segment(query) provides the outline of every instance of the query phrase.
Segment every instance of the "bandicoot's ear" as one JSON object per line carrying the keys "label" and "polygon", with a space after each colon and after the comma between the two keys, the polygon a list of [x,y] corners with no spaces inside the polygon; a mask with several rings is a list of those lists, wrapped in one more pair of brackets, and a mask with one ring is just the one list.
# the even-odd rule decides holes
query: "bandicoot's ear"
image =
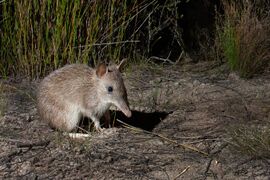
{"label": "bandicoot's ear", "polygon": [[106,73],[107,69],[106,65],[103,63],[101,65],[100,63],[96,69],[96,75],[100,78],[101,77]]}
{"label": "bandicoot's ear", "polygon": [[121,73],[123,71],[124,67],[125,66],[127,62],[127,58],[126,58],[122,59],[122,60],[119,64],[118,66],[117,64],[117,68]]}

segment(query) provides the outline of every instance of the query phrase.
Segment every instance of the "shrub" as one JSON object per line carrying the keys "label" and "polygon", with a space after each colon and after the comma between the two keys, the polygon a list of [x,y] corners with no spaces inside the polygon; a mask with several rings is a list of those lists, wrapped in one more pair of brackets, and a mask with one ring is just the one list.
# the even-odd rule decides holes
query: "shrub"
{"label": "shrub", "polygon": [[256,73],[260,72],[267,66],[270,59],[270,50],[269,52],[270,44],[270,15],[263,12],[265,11],[259,11],[259,5],[254,4],[250,1],[245,1],[233,2],[223,1],[224,12],[224,16],[220,18],[217,31],[221,49],[225,58],[228,62],[231,69],[239,72],[242,77],[250,77]]}

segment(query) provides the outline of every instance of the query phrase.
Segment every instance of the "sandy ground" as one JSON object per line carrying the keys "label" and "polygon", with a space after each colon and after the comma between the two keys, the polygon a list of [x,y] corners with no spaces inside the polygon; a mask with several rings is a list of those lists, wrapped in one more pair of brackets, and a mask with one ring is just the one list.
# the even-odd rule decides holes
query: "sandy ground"
{"label": "sandy ground", "polygon": [[[130,119],[125,119],[121,113],[117,113],[117,118],[141,129],[122,127],[119,122],[117,128],[106,129],[103,133],[91,132],[91,137],[84,140],[75,140],[49,128],[47,124],[40,121],[35,106],[35,92],[38,82],[16,81],[3,81],[5,87],[3,94],[6,104],[4,113],[0,120],[0,179],[162,179],[270,179],[270,159],[256,159],[236,152],[231,148],[230,141],[227,131],[232,128],[240,125],[257,126],[261,128],[269,127],[270,117],[270,75],[261,75],[248,80],[241,79],[235,74],[229,74],[224,66],[217,66],[212,63],[200,63],[182,66],[154,67],[133,67],[125,77],[130,103],[138,111],[133,111],[134,116]],[[145,109],[151,109],[152,112],[144,112]]]}

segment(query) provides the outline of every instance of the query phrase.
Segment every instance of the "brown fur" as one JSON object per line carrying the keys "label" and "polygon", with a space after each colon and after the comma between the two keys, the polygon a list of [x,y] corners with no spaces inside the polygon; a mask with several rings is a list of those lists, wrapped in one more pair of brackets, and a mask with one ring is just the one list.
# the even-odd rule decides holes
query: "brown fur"
{"label": "brown fur", "polygon": [[[132,116],[128,106],[127,95],[123,80],[117,66],[111,66],[107,67],[103,65],[98,66],[97,70],[81,64],[74,64],[72,65],[68,65],[53,72],[42,81],[39,87],[37,98],[38,102],[38,111],[41,119],[47,122],[52,127],[65,131],[72,131],[77,125],[81,116],[86,116],[92,119],[97,129],[100,130],[99,120],[109,108],[111,104],[114,104],[128,116]],[[107,89],[108,86],[113,87],[113,92],[109,93]]]}

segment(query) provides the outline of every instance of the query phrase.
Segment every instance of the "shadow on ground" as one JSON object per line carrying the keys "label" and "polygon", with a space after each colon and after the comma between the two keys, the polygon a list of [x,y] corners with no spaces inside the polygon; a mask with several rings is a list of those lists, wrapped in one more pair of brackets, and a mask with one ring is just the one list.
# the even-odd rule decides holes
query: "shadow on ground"
{"label": "shadow on ground", "polygon": [[[158,124],[168,116],[171,112],[154,112],[148,113],[136,111],[132,111],[132,116],[131,118],[127,118],[121,111],[117,111],[115,112],[111,112],[112,116],[112,118],[118,119],[132,126],[140,128],[148,131],[152,131]],[[121,123],[117,122],[116,124],[116,128],[117,127],[121,126]]]}
{"label": "shadow on ground", "polygon": [[[132,111],[132,117],[129,118],[124,115],[121,111],[110,111],[111,125],[111,127],[122,127],[123,124],[124,123],[135,127],[143,129],[148,131],[152,131],[158,124],[168,116],[171,112],[151,112],[149,113],[137,111]],[[79,124],[79,127],[83,129],[91,131],[94,128],[91,119],[84,117]],[[101,119],[101,123],[103,127],[104,121],[104,119]],[[116,120],[119,120],[123,122],[123,123],[122,123]]]}

